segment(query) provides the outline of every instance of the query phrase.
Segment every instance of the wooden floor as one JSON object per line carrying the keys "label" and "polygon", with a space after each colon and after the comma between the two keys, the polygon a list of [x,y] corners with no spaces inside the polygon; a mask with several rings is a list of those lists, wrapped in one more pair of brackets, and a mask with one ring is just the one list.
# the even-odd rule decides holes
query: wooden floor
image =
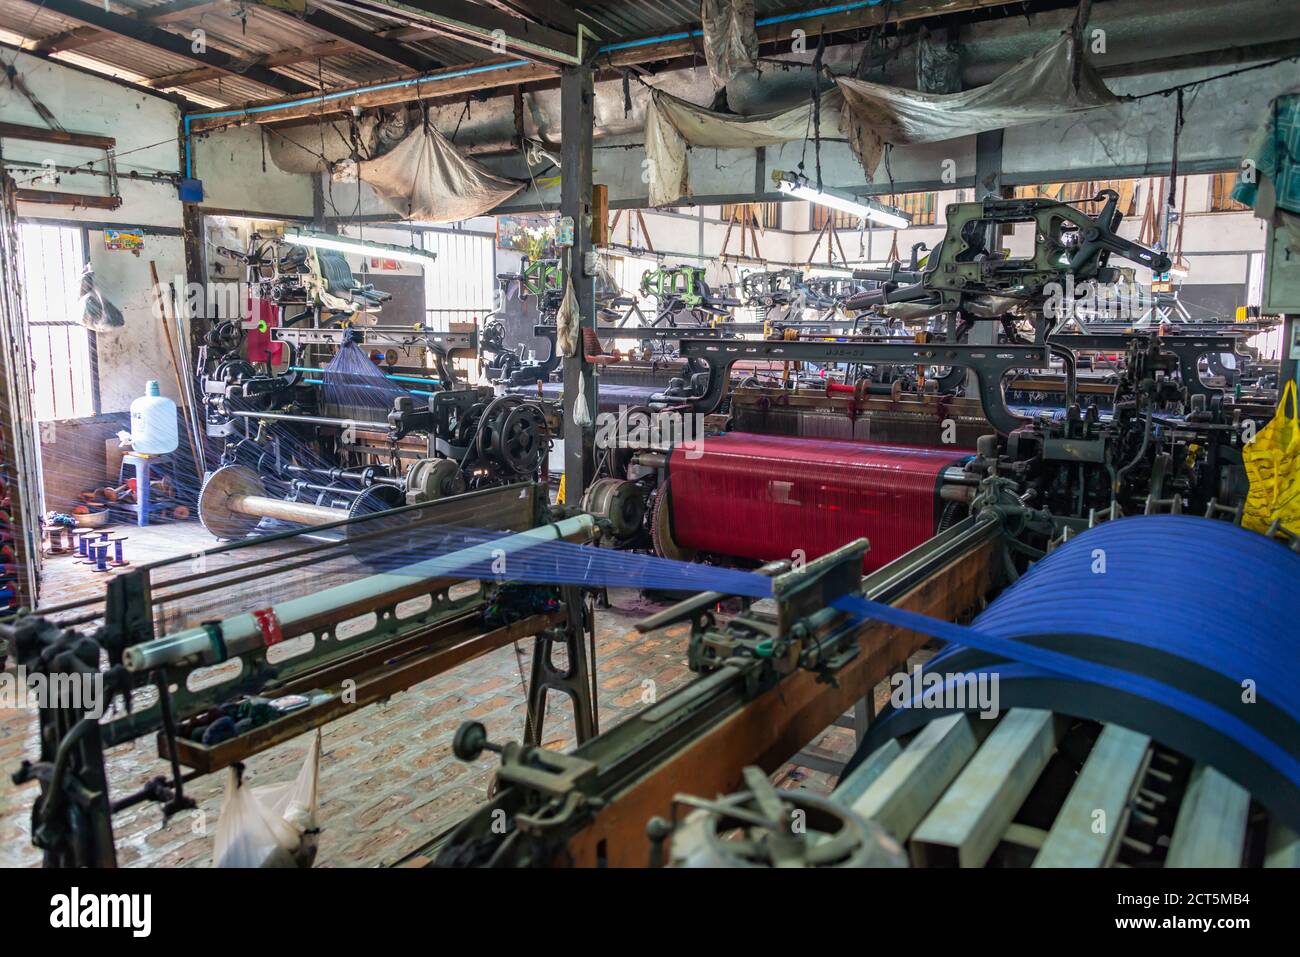
{"label": "wooden floor", "polygon": [[[519,739],[524,724],[523,677],[529,672],[530,641],[494,652],[326,727],[320,776],[322,837],[316,866],[375,866],[393,862],[420,847],[484,802],[498,762],[491,754],[469,766],[451,755],[451,737],[464,719],[482,720],[494,740]],[[634,590],[611,591],[612,608],[597,613],[597,668],[601,727],[608,729],[641,708],[647,678],[661,697],[691,678],[685,661],[688,626],[678,626],[648,637],[633,632],[630,624],[661,607],[647,602]],[[132,866],[207,866],[211,861],[213,839],[224,786],[224,773],[198,780],[187,790],[200,806],[165,823],[157,805],[142,805],[115,816],[120,863]],[[36,784],[14,787],[9,775],[23,758],[37,755],[35,713],[0,709],[0,866],[37,866],[41,853],[30,844],[29,815]],[[125,557],[134,565],[173,557],[198,555],[217,543],[197,522],[117,528],[113,532],[127,536]],[[106,577],[70,557],[55,557],[46,562],[44,606],[102,595]],[[114,749],[107,757],[114,795],[126,794],[167,770],[150,739]],[[250,760],[245,776],[252,784],[273,784],[293,779],[309,744],[305,735]],[[833,776],[790,764],[774,775],[780,786],[828,792]],[[557,706],[546,724],[545,747],[570,750],[575,744],[570,709]],[[853,750],[853,731],[836,726],[816,742],[817,754],[844,760]],[[256,580],[231,590],[225,615],[262,597],[264,584]],[[281,545],[263,544],[240,551],[243,559],[263,556],[271,564],[285,551]],[[316,590],[325,581],[319,567],[300,572],[291,588]],[[341,559],[331,575],[343,579],[360,573]],[[178,619],[212,617],[191,606],[173,612]]]}

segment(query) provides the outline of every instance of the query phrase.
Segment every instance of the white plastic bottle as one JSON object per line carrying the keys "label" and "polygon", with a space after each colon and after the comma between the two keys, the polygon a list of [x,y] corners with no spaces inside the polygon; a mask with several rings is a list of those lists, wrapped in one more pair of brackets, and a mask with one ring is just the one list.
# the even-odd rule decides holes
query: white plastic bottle
{"label": "white plastic bottle", "polygon": [[156,380],[149,380],[146,384],[146,394],[134,400],[130,406],[132,445],[134,451],[147,454],[164,454],[174,451],[178,444],[178,432],[175,403],[171,399],[160,395],[159,385]]}

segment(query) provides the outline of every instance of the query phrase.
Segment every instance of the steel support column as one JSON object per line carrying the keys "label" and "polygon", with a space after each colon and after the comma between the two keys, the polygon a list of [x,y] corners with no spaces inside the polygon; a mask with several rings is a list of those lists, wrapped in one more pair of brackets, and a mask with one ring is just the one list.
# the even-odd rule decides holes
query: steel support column
{"label": "steel support column", "polygon": [[[989,199],[997,199],[1005,197],[1002,185],[1003,129],[976,134],[976,161],[974,199],[979,202]],[[977,322],[969,332],[965,341],[973,345],[991,345],[996,343],[1000,326],[995,322]],[[1000,248],[1003,237],[1001,226],[991,226],[992,233],[987,240],[990,249]],[[978,388],[978,380],[973,372],[968,372],[966,384],[968,394],[974,394]]]}
{"label": "steel support column", "polygon": [[[582,328],[595,328],[594,277],[588,274],[586,261],[591,250],[592,148],[594,122],[593,71],[589,65],[563,68],[561,82],[561,215],[572,218],[574,224],[569,273],[577,300]],[[566,502],[576,504],[592,479],[595,465],[594,426],[581,426],[574,421],[574,404],[581,390],[585,392],[587,408],[593,420],[597,412],[597,386],[594,368],[585,361],[580,347],[579,355],[565,358],[562,365],[563,379]]]}

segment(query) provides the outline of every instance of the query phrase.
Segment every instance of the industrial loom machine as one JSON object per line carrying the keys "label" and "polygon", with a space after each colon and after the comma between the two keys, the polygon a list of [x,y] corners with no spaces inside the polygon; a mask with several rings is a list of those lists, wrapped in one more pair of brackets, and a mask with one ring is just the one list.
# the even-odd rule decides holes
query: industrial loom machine
{"label": "industrial loom machine", "polygon": [[[534,645],[524,740],[540,742],[549,692],[565,693],[572,701],[577,738],[585,741],[599,730],[591,652],[594,636],[591,603],[577,586],[523,586],[493,577],[492,566],[542,542],[588,542],[600,534],[590,515],[552,513],[544,487],[520,482],[337,521],[325,529],[346,531],[345,543],[319,542],[303,528],[209,549],[198,561],[188,557],[137,567],[112,579],[105,597],[47,609],[0,625],[18,663],[34,675],[102,678],[106,702],[80,696],[40,710],[41,754],[14,773],[15,782],[40,782],[32,817],[32,840],[44,850],[46,866],[116,866],[113,815],[145,802],[157,802],[166,817],[195,806],[186,785],[498,648],[532,637]],[[130,794],[113,794],[105,763],[105,750],[152,736],[170,771]],[[294,573],[310,567],[310,579]]]}
{"label": "industrial loom machine", "polygon": [[[398,490],[378,507],[296,513],[267,488],[315,492],[305,456],[288,457],[247,427],[229,431],[230,464],[210,478],[212,527],[235,539],[267,515],[313,526],[258,539],[284,548],[271,566],[236,542],[206,552],[204,569],[183,561],[138,568],[114,579],[101,609],[79,602],[0,626],[29,671],[57,675],[107,672],[118,708],[102,722],[75,708],[41,709],[41,755],[18,773],[41,784],[32,831],[49,864],[113,864],[112,813],[152,799],[168,814],[187,806],[184,784],[501,645],[529,635],[537,642],[522,742],[491,742],[482,724],[463,723],[452,744],[464,760],[500,753],[496,791],[486,806],[403,862],[410,865],[772,865],[1297,863],[1300,852],[1300,704],[1285,683],[1296,662],[1282,601],[1243,618],[1254,588],[1280,596],[1300,585],[1296,530],[1242,531],[1244,434],[1270,417],[1267,397],[1227,388],[1206,358],[1243,354],[1234,336],[1067,332],[1046,319],[1044,305],[1062,281],[1109,281],[1112,252],[1161,270],[1166,257],[1117,238],[1113,193],[1095,219],[1059,202],[990,200],[949,210],[949,235],[915,275],[873,280],[867,335],[826,322],[746,340],[739,328],[668,325],[635,333],[675,348],[678,373],[642,404],[619,410],[615,441],[598,445],[598,475],[579,502],[555,507],[527,469],[494,471],[492,456],[514,447],[546,400],[457,388],[431,390],[426,409],[400,394],[383,422],[331,415],[330,398],[388,388],[353,363],[363,346],[426,346],[426,331],[302,329],[336,347],[337,364],[308,395],[270,369],[228,379],[211,394],[218,425],[276,415],[351,454],[361,444],[343,431],[374,432],[369,474],[337,472],[329,480]],[[594,696],[594,594],[611,585],[636,586],[677,600],[637,625],[643,633],[688,624],[689,683],[600,734]],[[768,777],[851,711],[858,750],[829,797],[774,789]],[[152,734],[172,771],[137,793],[110,799],[103,749]],[[547,691],[573,698],[580,745],[567,755],[538,747]],[[906,695],[877,716],[872,692],[934,638],[946,644]],[[424,422],[433,488],[386,463]],[[1013,222],[1031,222],[1037,239],[1030,259],[1009,260],[990,237]],[[1060,396],[1060,408],[1020,411],[1007,402],[1008,382]],[[274,568],[321,570],[311,595],[277,591]],[[1079,388],[1088,357],[1105,357],[1104,393]],[[1080,835],[1081,807],[1112,814],[1104,835]],[[984,714],[977,690],[997,675],[1001,707]],[[1243,572],[1229,579],[1202,558],[1212,552]],[[232,616],[230,587],[259,587]],[[1247,707],[1241,682],[1254,682],[1266,707]],[[1211,809],[1227,808],[1231,826],[1217,830]],[[792,811],[805,811],[809,829],[790,829]],[[488,559],[499,549],[511,559],[498,573]]]}
{"label": "industrial loom machine", "polygon": [[255,315],[266,313],[251,329],[227,321],[209,331],[201,378],[208,437],[221,445],[221,468],[209,476],[200,494],[199,515],[206,528],[221,539],[241,538],[266,521],[314,526],[471,490],[541,478],[559,406],[524,396],[496,395],[492,387],[469,385],[464,367],[479,361],[479,329],[472,323],[453,323],[448,330],[378,324],[370,312],[326,307],[285,263],[298,261],[290,254],[277,259],[260,253]]}

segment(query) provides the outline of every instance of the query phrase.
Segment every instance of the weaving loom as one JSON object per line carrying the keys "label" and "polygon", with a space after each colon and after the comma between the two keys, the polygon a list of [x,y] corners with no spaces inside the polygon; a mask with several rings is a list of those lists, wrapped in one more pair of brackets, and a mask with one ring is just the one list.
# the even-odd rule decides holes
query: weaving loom
{"label": "weaving loom", "polygon": [[855,538],[867,537],[873,543],[864,560],[864,571],[877,569],[933,536],[941,521],[944,503],[940,491],[946,469],[959,467],[971,454],[960,450],[857,443],[741,433],[730,433],[704,441],[702,450],[677,446],[670,457],[668,488],[672,537],[677,546],[706,553],[737,556],[763,561],[803,555],[807,559],[818,557]]}
{"label": "weaving loom", "polygon": [[[692,768],[691,790],[696,794],[733,793],[742,757],[727,756],[727,768],[705,767],[697,758],[708,741],[751,741],[754,764],[792,728],[828,671],[845,687],[826,715],[878,683],[882,658],[919,644],[876,645],[870,636],[927,635],[950,643],[929,665],[953,683],[969,672],[991,672],[1002,676],[1000,708],[1029,719],[1024,709],[1113,724],[1147,736],[1230,778],[1267,810],[1269,828],[1300,824],[1300,708],[1288,680],[1297,655],[1282,596],[1300,587],[1300,559],[1266,539],[1224,523],[1182,516],[1149,516],[1106,522],[1051,553],[967,627],[935,613],[943,604],[925,570],[943,566],[958,577],[989,570],[989,553],[981,550],[1000,523],[987,513],[967,520],[859,584],[854,574],[866,542],[851,543],[793,572],[788,561],[764,569],[778,610],[770,617],[746,608],[725,624],[716,620],[717,591],[687,600],[637,625],[648,632],[686,619],[691,622],[690,662],[702,678],[567,757],[547,754],[556,790],[523,776],[541,770],[507,754],[500,775],[511,787],[445,845],[439,864],[478,863],[485,820],[511,809],[555,805],[587,808],[537,832],[538,842],[509,849],[514,864],[547,862],[556,846],[573,863],[635,864],[662,857],[664,838],[683,834],[681,823],[661,818],[678,799],[683,766]],[[929,703],[889,712],[869,733],[854,764],[876,749],[945,715],[945,709]],[[1208,552],[1228,554],[1241,573],[1226,583],[1202,560]],[[745,804],[746,794],[689,801],[726,820],[728,808]],[[458,755],[473,761],[481,747],[477,724],[458,733]],[[791,704],[793,725],[772,724],[780,699]],[[929,769],[931,778],[949,782],[962,766],[958,763]],[[683,763],[662,756],[660,738],[671,738]],[[849,766],[843,779],[872,781],[870,769]],[[1266,595],[1260,614],[1242,619],[1239,609],[1257,604]],[[1107,555],[1106,571],[1096,571],[1097,549]],[[818,844],[813,840],[807,865],[817,866]],[[577,775],[589,776],[581,786],[559,784]],[[1258,697],[1243,698],[1243,682],[1250,682]],[[1167,586],[1173,574],[1187,589]],[[745,785],[766,776],[746,774]],[[910,591],[920,602],[899,601]],[[713,584],[704,570],[700,587]]]}

